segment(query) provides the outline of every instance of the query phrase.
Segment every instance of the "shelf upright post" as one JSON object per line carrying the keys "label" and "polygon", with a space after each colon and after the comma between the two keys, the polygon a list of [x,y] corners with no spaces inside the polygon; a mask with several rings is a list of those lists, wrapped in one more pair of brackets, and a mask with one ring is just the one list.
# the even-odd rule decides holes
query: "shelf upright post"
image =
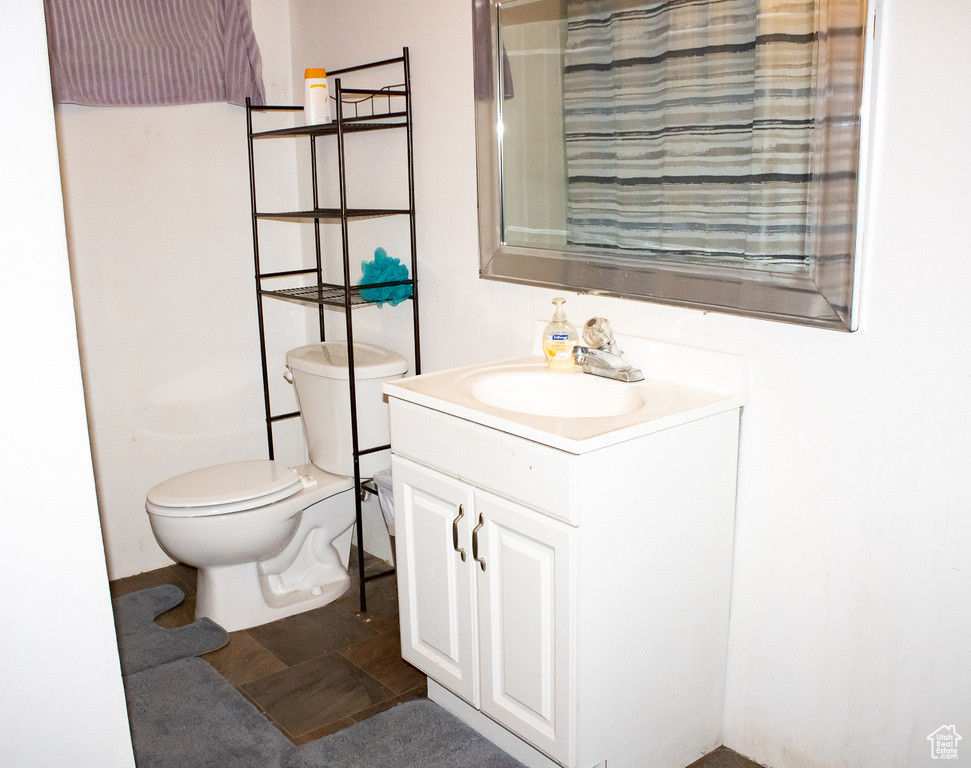
{"label": "shelf upright post", "polygon": [[[312,192],[312,205],[315,213],[319,211],[320,207],[317,165],[317,136],[311,133],[310,141],[311,176]],[[316,282],[318,286],[323,285],[323,269],[322,252],[319,215],[313,219],[315,250],[315,260]],[[318,306],[318,313],[319,337],[320,341],[325,341],[325,321],[324,306],[321,302]]]}
{"label": "shelf upright post", "polygon": [[255,284],[263,387],[268,453],[268,459],[274,460],[274,452],[270,392],[268,376],[268,365],[266,351],[264,317],[261,292],[262,284],[262,273],[260,264],[257,197],[255,175],[254,144],[251,99],[246,97],[246,109],[251,208]]}
{"label": "shelf upright post", "polygon": [[421,370],[417,260],[416,220],[413,149],[410,66],[409,50],[407,46],[402,50],[402,59],[405,95],[404,94],[407,144],[407,170],[408,178],[411,266],[413,322],[413,333],[415,368],[415,375],[421,374]]}
{"label": "shelf upright post", "polygon": [[336,131],[343,269],[345,325],[346,329],[348,376],[352,446],[355,487],[355,517],[357,530],[360,606],[361,613],[367,611],[364,565],[363,516],[361,485],[360,451],[357,411],[357,402],[351,291],[347,190],[346,177],[344,121],[341,77],[335,80],[336,113],[337,127]]}

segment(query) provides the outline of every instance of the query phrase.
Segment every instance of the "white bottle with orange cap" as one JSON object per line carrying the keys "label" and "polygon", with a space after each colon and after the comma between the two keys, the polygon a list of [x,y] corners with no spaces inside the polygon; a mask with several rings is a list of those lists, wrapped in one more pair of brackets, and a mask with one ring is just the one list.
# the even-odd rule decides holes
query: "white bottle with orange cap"
{"label": "white bottle with orange cap", "polygon": [[327,86],[327,77],[325,68],[306,68],[305,73],[305,89],[304,110],[305,124],[313,125],[331,122],[330,101]]}

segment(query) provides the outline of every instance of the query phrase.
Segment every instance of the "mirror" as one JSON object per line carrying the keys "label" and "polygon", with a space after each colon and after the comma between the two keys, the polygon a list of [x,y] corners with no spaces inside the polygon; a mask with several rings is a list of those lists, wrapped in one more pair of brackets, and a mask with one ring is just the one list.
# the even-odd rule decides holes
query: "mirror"
{"label": "mirror", "polygon": [[864,166],[868,28],[873,22],[865,0],[810,0],[797,4],[768,0],[713,0],[709,2],[648,2],[644,0],[473,0],[480,264],[482,278],[567,289],[849,331],[854,329],[861,229],[858,222]]}

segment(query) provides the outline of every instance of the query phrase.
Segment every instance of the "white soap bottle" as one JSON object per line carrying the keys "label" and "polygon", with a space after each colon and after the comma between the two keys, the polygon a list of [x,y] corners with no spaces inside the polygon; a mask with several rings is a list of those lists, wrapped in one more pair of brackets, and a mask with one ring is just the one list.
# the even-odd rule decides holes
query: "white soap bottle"
{"label": "white soap bottle", "polygon": [[562,306],[565,302],[565,298],[557,297],[551,301],[556,307],[552,320],[546,327],[543,333],[543,350],[550,370],[558,372],[576,372],[573,348],[580,342],[576,330],[568,321]]}
{"label": "white soap bottle", "polygon": [[327,77],[325,68],[307,68],[305,72],[304,115],[306,125],[317,125],[331,122],[330,101],[327,86]]}

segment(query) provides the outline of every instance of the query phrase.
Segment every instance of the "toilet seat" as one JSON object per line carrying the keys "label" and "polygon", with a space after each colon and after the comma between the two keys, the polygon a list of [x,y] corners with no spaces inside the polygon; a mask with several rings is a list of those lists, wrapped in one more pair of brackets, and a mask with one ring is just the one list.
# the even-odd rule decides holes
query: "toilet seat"
{"label": "toilet seat", "polygon": [[198,469],[169,479],[153,487],[146,495],[147,507],[156,514],[171,517],[200,517],[244,511],[267,505],[290,497],[300,491],[303,486],[300,476],[284,464],[270,460],[258,460],[229,463]]}

